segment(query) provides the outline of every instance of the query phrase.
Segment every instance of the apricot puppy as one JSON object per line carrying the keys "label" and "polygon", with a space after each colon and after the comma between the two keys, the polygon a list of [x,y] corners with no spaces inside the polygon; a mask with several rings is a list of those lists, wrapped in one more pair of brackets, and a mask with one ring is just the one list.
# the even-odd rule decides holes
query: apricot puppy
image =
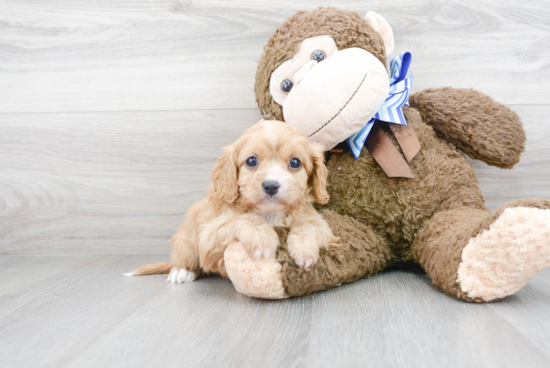
{"label": "apricot puppy", "polygon": [[212,185],[206,198],[196,203],[188,210],[185,221],[171,240],[173,249],[170,262],[142,266],[129,274],[140,275],[170,272],[167,281],[177,283],[193,281],[200,273],[218,273],[227,277],[223,263],[223,257],[227,244],[238,239],[253,258],[268,258],[273,256],[280,242],[273,227],[284,226],[290,229],[287,241],[290,254],[296,264],[307,269],[318,260],[320,248],[337,241],[327,224],[314,208],[312,202],[325,204],[329,198],[326,189],[327,170],[324,164],[323,148],[319,145],[311,142],[296,128],[277,120],[264,120],[247,129],[235,143],[224,148],[223,156],[218,159],[212,172]]}

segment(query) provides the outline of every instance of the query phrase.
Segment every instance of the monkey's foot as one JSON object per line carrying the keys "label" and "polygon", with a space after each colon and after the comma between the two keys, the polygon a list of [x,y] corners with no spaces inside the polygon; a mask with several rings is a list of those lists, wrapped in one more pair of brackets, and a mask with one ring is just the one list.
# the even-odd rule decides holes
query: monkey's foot
{"label": "monkey's foot", "polygon": [[459,266],[457,281],[462,291],[472,299],[479,298],[485,301],[500,299],[513,294],[526,285],[529,279],[550,266],[550,209],[545,209],[526,207],[513,207],[506,209],[487,229],[471,239],[462,252],[462,260]]}
{"label": "monkey's foot", "polygon": [[252,297],[270,299],[281,299],[290,297],[285,292],[282,279],[281,266],[274,257],[266,259],[252,259],[239,241],[234,241],[228,245],[224,254],[225,265],[227,274],[238,292]]}

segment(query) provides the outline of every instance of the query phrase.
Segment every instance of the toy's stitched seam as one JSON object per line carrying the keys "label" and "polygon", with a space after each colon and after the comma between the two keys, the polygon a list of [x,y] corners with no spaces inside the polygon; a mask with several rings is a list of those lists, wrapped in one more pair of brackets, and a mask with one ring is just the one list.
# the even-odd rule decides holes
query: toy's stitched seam
{"label": "toy's stitched seam", "polygon": [[339,110],[337,114],[330,119],[330,120],[317,130],[308,136],[309,137],[311,137],[317,133],[325,127],[340,114],[343,109],[347,106],[359,89],[363,83],[367,75],[367,73],[365,73],[365,75],[357,88],[350,98],[343,107]]}

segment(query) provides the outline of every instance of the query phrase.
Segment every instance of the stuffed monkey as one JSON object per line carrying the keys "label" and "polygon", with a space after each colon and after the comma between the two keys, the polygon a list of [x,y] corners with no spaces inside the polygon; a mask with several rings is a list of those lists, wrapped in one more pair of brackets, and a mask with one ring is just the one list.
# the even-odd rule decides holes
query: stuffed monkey
{"label": "stuffed monkey", "polygon": [[532,277],[550,265],[550,202],[543,199],[521,199],[505,204],[492,213],[486,208],[473,170],[465,155],[498,167],[510,169],[518,162],[525,145],[525,134],[519,117],[510,109],[479,92],[469,89],[438,88],[421,91],[409,97],[408,91],[413,77],[408,72],[411,54],[400,55],[387,67],[394,45],[393,31],[387,21],[377,13],[369,11],[364,19],[358,13],[331,8],[322,8],[314,11],[301,11],[286,20],[267,42],[257,70],[255,92],[260,109],[268,119],[282,120],[297,127],[313,141],[321,143],[327,151],[329,203],[318,208],[340,241],[338,245],[321,249],[318,262],[308,269],[299,268],[289,256],[285,245],[286,229],[278,229],[282,246],[274,259],[263,260],[251,259],[238,242],[231,243],[225,253],[225,266],[229,277],[239,291],[250,296],[264,298],[281,298],[305,295],[373,275],[393,265],[414,261],[424,269],[437,287],[451,295],[468,301],[481,302],[494,301],[515,293]]}

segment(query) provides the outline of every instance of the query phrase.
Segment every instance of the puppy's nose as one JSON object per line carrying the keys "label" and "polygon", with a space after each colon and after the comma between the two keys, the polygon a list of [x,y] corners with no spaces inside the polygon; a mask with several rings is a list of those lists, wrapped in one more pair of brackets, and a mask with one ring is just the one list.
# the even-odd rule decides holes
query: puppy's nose
{"label": "puppy's nose", "polygon": [[275,195],[277,192],[280,186],[278,182],[276,181],[268,180],[270,181],[265,181],[263,184],[263,188],[266,193],[271,196]]}

